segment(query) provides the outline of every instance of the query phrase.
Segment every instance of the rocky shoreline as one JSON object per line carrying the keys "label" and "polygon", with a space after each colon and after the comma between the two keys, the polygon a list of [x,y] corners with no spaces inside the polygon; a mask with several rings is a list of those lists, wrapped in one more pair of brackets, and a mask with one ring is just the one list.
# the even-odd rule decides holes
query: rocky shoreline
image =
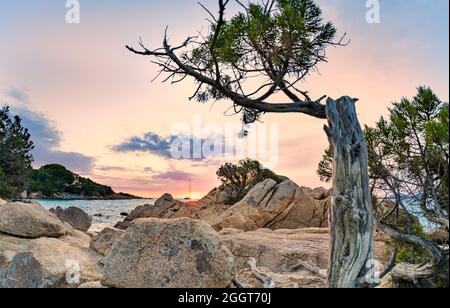
{"label": "rocky shoreline", "polygon": [[[255,186],[240,202],[233,205],[223,204],[227,192],[222,187],[216,188],[200,201],[184,203],[176,200],[169,194],[163,196],[153,205],[139,206],[114,228],[106,228],[95,235],[88,232],[93,218],[77,208],[46,210],[38,202],[19,203],[0,202],[0,288],[233,288],[237,286],[256,288],[275,286],[281,288],[322,288],[327,286],[326,274],[329,244],[327,209],[329,205],[330,192],[324,189],[310,189],[298,186],[290,180],[279,184],[269,179]],[[377,241],[376,246],[377,259],[385,263],[388,247],[384,241]],[[270,277],[270,284],[254,272],[263,273],[263,277]]]}
{"label": "rocky shoreline", "polygon": [[65,201],[92,200],[139,200],[144,198],[127,194],[120,193],[116,193],[108,196],[102,197],[94,197],[92,196],[88,197],[81,195],[63,194],[52,196],[46,196],[36,193],[35,193],[24,196],[21,201],[34,200],[34,201],[41,200]]}

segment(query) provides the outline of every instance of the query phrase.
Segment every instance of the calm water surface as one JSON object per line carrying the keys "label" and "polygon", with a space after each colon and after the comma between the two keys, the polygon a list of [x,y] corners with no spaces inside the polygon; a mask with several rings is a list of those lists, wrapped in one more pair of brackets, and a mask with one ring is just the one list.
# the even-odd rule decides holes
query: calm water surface
{"label": "calm water surface", "polygon": [[97,232],[108,226],[114,226],[119,221],[123,220],[125,217],[121,216],[121,213],[129,213],[137,207],[137,206],[145,204],[154,204],[155,199],[138,199],[134,200],[70,200],[66,201],[52,200],[36,200],[47,209],[55,208],[59,206],[63,208],[76,207],[80,208],[93,217],[93,223],[90,231]]}

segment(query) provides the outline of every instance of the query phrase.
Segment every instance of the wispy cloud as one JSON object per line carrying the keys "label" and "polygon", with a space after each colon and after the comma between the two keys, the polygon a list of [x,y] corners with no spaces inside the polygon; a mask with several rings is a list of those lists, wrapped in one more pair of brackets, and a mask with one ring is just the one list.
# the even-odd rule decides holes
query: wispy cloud
{"label": "wispy cloud", "polygon": [[185,182],[189,180],[189,178],[193,177],[194,175],[190,173],[181,171],[167,171],[169,172],[162,173],[157,175],[153,177],[152,178],[153,181],[163,180],[176,181],[181,181]]}
{"label": "wispy cloud", "polygon": [[150,153],[166,158],[171,158],[170,147],[171,147],[171,143],[176,137],[172,136],[164,138],[152,132],[148,132],[142,136],[135,136],[131,137],[119,144],[112,147],[113,151],[118,152],[126,153],[127,152],[146,152]]}
{"label": "wispy cloud", "polygon": [[[188,157],[183,156],[182,160],[190,158],[193,160],[205,160],[210,159],[212,155],[208,155],[208,157],[202,153],[201,147],[206,143],[211,144],[211,145],[220,143],[221,147],[224,148],[225,143],[222,136],[211,136],[203,139],[182,135],[177,136],[171,135],[163,137],[153,132],[148,132],[141,136],[134,136],[127,139],[119,144],[113,146],[112,151],[121,153],[138,152],[150,153],[167,159],[174,158],[172,151],[181,150],[184,154],[185,146],[189,147],[188,151],[186,151]],[[223,150],[216,154],[222,156],[224,155]],[[194,149],[195,147],[200,147],[196,152]],[[195,155],[196,153],[200,153],[200,155]]]}
{"label": "wispy cloud", "polygon": [[31,136],[31,138],[35,145],[35,149],[33,151],[33,156],[35,160],[34,165],[38,167],[47,164],[52,164],[54,163],[63,165],[72,171],[85,174],[91,171],[94,165],[95,159],[80,153],[74,152],[67,152],[58,150],[61,144],[62,134],[55,126],[55,124],[44,115],[33,111],[27,108],[11,107],[11,113],[21,116],[23,126],[29,129]]}
{"label": "wispy cloud", "polygon": [[7,96],[22,103],[27,103],[29,102],[29,98],[28,94],[24,91],[14,88],[11,89],[6,92],[6,94]]}

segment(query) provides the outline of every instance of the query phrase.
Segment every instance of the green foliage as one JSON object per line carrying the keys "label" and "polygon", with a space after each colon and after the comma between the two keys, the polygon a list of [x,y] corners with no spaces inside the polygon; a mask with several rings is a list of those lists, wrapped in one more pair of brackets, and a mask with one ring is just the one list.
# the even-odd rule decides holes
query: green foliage
{"label": "green foliage", "polygon": [[44,197],[51,198],[57,197],[64,193],[67,194],[77,195],[94,198],[107,197],[115,193],[110,187],[98,184],[89,179],[83,178],[73,173],[60,165],[53,164],[44,166],[37,170],[34,170],[32,174],[31,192],[40,192]]}
{"label": "green foliage", "polygon": [[[369,172],[372,182],[376,181],[380,184],[393,186],[394,181],[400,190],[407,184],[415,191],[416,195],[424,197],[420,202],[426,202],[428,207],[432,207],[433,203],[438,203],[448,215],[448,201],[449,173],[448,169],[449,151],[449,105],[440,101],[430,88],[419,87],[417,95],[411,100],[404,98],[399,103],[393,103],[388,120],[382,117],[373,128],[365,127],[365,135],[369,152]],[[323,181],[331,181],[333,156],[332,150],[328,149],[319,165],[317,172]]]}
{"label": "green foliage", "polygon": [[[406,243],[393,240],[390,244],[397,249],[397,262],[399,263],[403,262],[411,264],[419,264],[423,263],[427,261],[429,257],[426,251],[419,247],[411,245]],[[400,232],[404,234],[408,234],[422,238],[428,239],[423,227],[419,221],[415,221],[412,225],[412,229],[410,233],[407,226],[409,222],[406,215],[400,215],[398,220],[396,222],[396,229]]]}
{"label": "green foliage", "polygon": [[[297,82],[302,79],[320,63],[326,61],[325,50],[328,45],[338,45],[333,41],[336,35],[336,29],[332,23],[323,21],[321,8],[312,0],[275,0],[271,10],[262,2],[250,2],[244,12],[239,12],[231,18],[220,23],[216,21],[212,25],[205,42],[200,44],[190,52],[183,55],[184,60],[189,60],[192,67],[205,67],[204,72],[210,74],[213,79],[217,76],[216,63],[219,67],[222,82],[232,90],[241,93],[242,87],[238,83],[243,82],[253,75],[258,74],[273,80],[279,78],[286,80],[292,76]],[[215,88],[208,86],[203,90],[196,92],[197,101],[205,102],[211,99],[218,100],[226,98],[223,94]]]}
{"label": "green foliage", "polygon": [[[365,134],[369,155],[369,166],[370,186],[374,188],[374,195],[389,196],[397,196],[401,199],[409,198],[405,200],[406,209],[401,209],[398,219],[387,222],[403,234],[412,235],[427,239],[423,227],[417,218],[426,219],[431,223],[433,217],[443,217],[448,219],[449,155],[449,105],[440,101],[430,88],[419,87],[417,95],[412,99],[404,98],[399,102],[394,103],[387,118],[381,118],[374,127],[365,127]],[[394,242],[393,244],[398,250],[398,261],[419,264],[428,260],[428,256],[421,248],[404,243]],[[330,181],[333,159],[332,150],[327,150],[317,172],[322,180]],[[401,211],[410,211],[414,215],[407,215]]]}
{"label": "green foliage", "polygon": [[[265,7],[259,3],[250,3],[247,13],[240,12],[224,24],[215,43],[214,47],[217,52],[220,61],[232,64],[247,60],[244,50],[250,45],[255,52],[260,49],[272,54],[272,59],[275,64],[281,65],[287,57],[292,59],[289,63],[291,72],[298,71],[315,64],[318,59],[314,57],[323,46],[316,45],[317,42],[326,42],[332,40],[337,32],[331,23],[323,24],[320,8],[311,0],[277,0],[275,13],[267,13]],[[209,43],[212,44],[215,30],[213,27]]]}
{"label": "green foliage", "polygon": [[232,189],[236,193],[236,197],[228,201],[231,205],[241,200],[253,186],[267,179],[272,179],[278,183],[285,181],[285,177],[277,175],[271,170],[263,168],[260,162],[255,160],[247,159],[246,160],[242,160],[237,164],[228,163],[223,165],[218,169],[217,174],[222,184]]}
{"label": "green foliage", "polygon": [[318,168],[316,172],[319,176],[321,181],[327,182],[327,183],[331,182],[333,174],[333,151],[331,148],[327,148],[329,149],[326,149],[321,161],[318,166]]}
{"label": "green foliage", "polygon": [[11,198],[15,196],[19,193],[19,190],[15,187],[11,186],[7,181],[6,177],[2,170],[0,168],[0,197],[7,198]]}
{"label": "green foliage", "polygon": [[401,170],[402,178],[415,186],[418,194],[424,198],[419,202],[426,202],[426,207],[431,208],[439,206],[448,217],[449,151],[449,138],[448,103],[442,103],[430,88],[420,87],[416,96],[411,100],[404,98],[399,103],[395,103],[388,120],[380,119],[375,129],[377,140],[383,144],[381,156],[392,161],[390,169],[396,169]]}
{"label": "green foliage", "polygon": [[27,129],[23,127],[20,117],[16,116],[10,116],[9,107],[4,107],[0,109],[0,196],[11,199],[15,198],[22,192],[26,190],[31,170],[31,164],[33,160],[31,153],[34,147]]}

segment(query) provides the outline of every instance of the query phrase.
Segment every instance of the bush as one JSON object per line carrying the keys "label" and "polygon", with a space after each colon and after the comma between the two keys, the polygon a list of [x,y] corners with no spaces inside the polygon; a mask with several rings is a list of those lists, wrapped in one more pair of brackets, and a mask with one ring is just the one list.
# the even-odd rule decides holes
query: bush
{"label": "bush", "polygon": [[278,175],[269,169],[263,168],[262,164],[256,160],[246,159],[247,160],[242,160],[237,164],[227,163],[221,166],[217,172],[217,175],[224,186],[232,189],[234,197],[232,198],[226,203],[233,204],[241,200],[247,194],[249,190],[257,184],[267,179],[272,179],[278,183],[285,181],[288,178]]}

